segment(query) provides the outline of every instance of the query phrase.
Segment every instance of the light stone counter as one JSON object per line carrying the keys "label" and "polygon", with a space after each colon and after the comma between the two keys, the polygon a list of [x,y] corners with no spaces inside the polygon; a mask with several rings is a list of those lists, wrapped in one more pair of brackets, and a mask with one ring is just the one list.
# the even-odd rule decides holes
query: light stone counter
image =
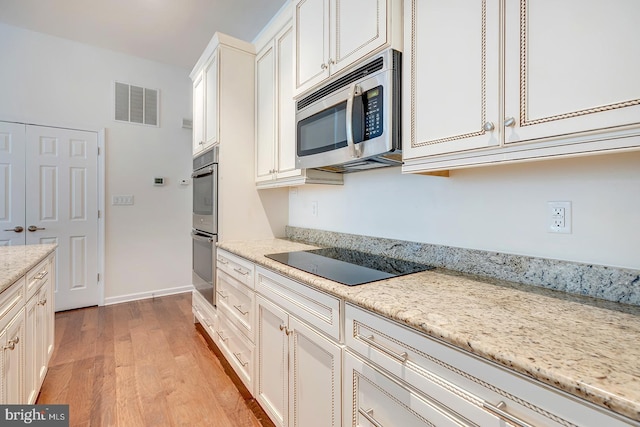
{"label": "light stone counter", "polygon": [[9,287],[18,279],[29,271],[56,249],[57,244],[40,244],[36,245],[16,246],[0,246],[0,293]]}
{"label": "light stone counter", "polygon": [[497,280],[476,277],[439,269],[351,287],[327,280],[266,258],[265,254],[317,248],[306,244],[284,240],[276,239],[264,241],[220,242],[218,246],[253,262],[383,315],[468,351],[636,420],[640,420],[640,307],[632,306]]}

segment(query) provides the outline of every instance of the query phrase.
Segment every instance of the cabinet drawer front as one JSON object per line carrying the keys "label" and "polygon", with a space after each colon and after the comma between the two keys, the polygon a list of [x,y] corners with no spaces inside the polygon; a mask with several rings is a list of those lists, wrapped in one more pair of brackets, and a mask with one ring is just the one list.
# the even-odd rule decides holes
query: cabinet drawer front
{"label": "cabinet drawer front", "polygon": [[194,316],[215,343],[217,337],[216,333],[218,320],[213,308],[210,303],[206,302],[199,292],[195,291],[192,294],[192,311]]}
{"label": "cabinet drawer front", "polygon": [[494,414],[503,410],[507,413],[506,417],[513,416],[525,425],[564,426],[598,425],[617,426],[637,425],[624,418],[536,381],[430,337],[410,328],[347,303],[345,307],[345,342],[347,346],[404,381],[421,390],[431,383],[436,383],[472,404]]}
{"label": "cabinet drawer front", "polygon": [[229,321],[239,328],[246,337],[253,341],[255,336],[254,325],[255,311],[254,300],[255,292],[222,271],[218,269],[217,274],[217,293],[216,298],[218,310],[226,315]]}
{"label": "cabinet drawer front", "polygon": [[242,332],[233,325],[226,316],[220,313],[216,342],[228,361],[249,391],[253,396],[254,392],[254,353],[255,347],[242,333]]}
{"label": "cabinet drawer front", "polygon": [[257,271],[256,290],[291,313],[338,341],[340,341],[340,300],[337,298],[315,289],[272,272],[258,266]]}
{"label": "cabinet drawer front", "polygon": [[250,288],[254,289],[254,265],[251,263],[241,258],[223,250],[219,249],[217,251],[217,260],[216,267]]}
{"label": "cabinet drawer front", "polygon": [[472,422],[462,417],[433,399],[385,374],[347,352],[345,356],[345,383],[344,426],[389,426],[394,425],[406,427],[474,426],[479,425],[488,427],[501,425],[499,419],[483,414],[477,414]]}
{"label": "cabinet drawer front", "polygon": [[26,276],[26,298],[28,299],[37,292],[40,287],[50,279],[50,275],[51,271],[50,266],[50,260],[48,257],[35,267],[28,272]]}
{"label": "cabinet drawer front", "polygon": [[19,310],[25,305],[25,277],[23,276],[8,288],[3,291],[0,295],[0,330],[2,330]]}

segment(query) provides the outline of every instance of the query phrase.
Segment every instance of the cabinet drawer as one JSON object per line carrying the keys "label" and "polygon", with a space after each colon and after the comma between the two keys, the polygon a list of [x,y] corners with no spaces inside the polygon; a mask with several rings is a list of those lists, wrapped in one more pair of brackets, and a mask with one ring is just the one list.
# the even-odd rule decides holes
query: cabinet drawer
{"label": "cabinet drawer", "polygon": [[[430,337],[417,331],[363,309],[347,304],[345,308],[345,342],[348,347],[395,376],[420,390],[428,388],[430,383],[434,383],[464,399],[471,407],[482,408],[485,412],[500,416],[506,420],[514,416],[522,425],[567,426],[598,425],[617,426],[640,425],[632,421],[532,379]],[[455,408],[459,413],[465,415],[465,410]]]}
{"label": "cabinet drawer", "polygon": [[223,271],[218,268],[217,275],[216,305],[219,311],[225,314],[229,321],[235,325],[248,338],[253,341],[255,336],[254,325],[254,318],[255,314],[254,301],[255,291],[242,284]]}
{"label": "cabinet drawer", "polygon": [[255,287],[254,282],[254,264],[223,250],[219,249],[218,248],[216,257],[217,259],[216,267],[235,279],[247,286],[253,289]]}
{"label": "cabinet drawer", "polygon": [[0,330],[4,329],[4,328],[15,315],[25,304],[25,285],[26,281],[24,276],[23,276],[0,294]]}
{"label": "cabinet drawer", "polygon": [[442,426],[498,426],[503,425],[499,419],[478,410],[474,415],[472,422],[439,403],[437,400],[383,373],[367,363],[347,352],[345,356],[345,383],[344,426],[370,426],[374,427],[383,426],[423,427]]}
{"label": "cabinet drawer", "polygon": [[199,292],[195,291],[192,294],[192,311],[195,319],[205,330],[214,342],[217,336],[216,334],[218,319],[214,308],[203,298]]}
{"label": "cabinet drawer", "polygon": [[272,272],[261,267],[257,267],[256,290],[263,295],[279,305],[289,312],[323,332],[337,341],[341,341],[340,314],[340,300],[337,298],[315,289]]}
{"label": "cabinet drawer", "polygon": [[240,330],[233,325],[225,315],[219,314],[219,322],[216,339],[216,343],[226,358],[249,391],[253,396],[254,392],[254,360],[255,346],[242,334]]}
{"label": "cabinet drawer", "polygon": [[51,267],[50,257],[48,257],[35,267],[28,272],[26,276],[26,298],[27,300],[38,291],[42,284],[46,283],[50,279]]}

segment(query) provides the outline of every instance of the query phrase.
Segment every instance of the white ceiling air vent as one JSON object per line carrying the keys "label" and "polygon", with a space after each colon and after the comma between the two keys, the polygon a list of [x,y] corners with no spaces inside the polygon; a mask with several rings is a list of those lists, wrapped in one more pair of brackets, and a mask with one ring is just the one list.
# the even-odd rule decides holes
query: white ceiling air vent
{"label": "white ceiling air vent", "polygon": [[150,89],[118,82],[114,82],[115,120],[152,126],[159,126],[158,114],[159,110],[159,91],[155,89]]}

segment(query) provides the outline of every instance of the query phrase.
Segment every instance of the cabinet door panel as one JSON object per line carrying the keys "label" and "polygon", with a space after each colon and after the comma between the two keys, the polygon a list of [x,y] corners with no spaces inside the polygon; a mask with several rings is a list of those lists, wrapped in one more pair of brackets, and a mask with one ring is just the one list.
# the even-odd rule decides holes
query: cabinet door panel
{"label": "cabinet door panel", "polygon": [[24,404],[25,400],[25,359],[26,355],[25,350],[25,309],[23,308],[14,317],[4,331],[0,335],[0,343],[3,347],[2,356],[2,383],[4,404]]}
{"label": "cabinet door panel", "polygon": [[288,377],[288,339],[286,333],[279,327],[288,325],[288,314],[269,301],[257,295],[257,310],[258,322],[257,326],[258,366],[258,379],[256,385],[256,398],[276,425],[281,426],[288,425],[287,415]]}
{"label": "cabinet door panel", "polygon": [[259,53],[256,62],[256,139],[256,181],[268,180],[272,178],[275,158],[275,131],[276,111],[275,106],[276,86],[275,63],[275,50],[272,43],[266,49]]}
{"label": "cabinet door panel", "polygon": [[293,99],[294,94],[293,89],[293,29],[289,26],[286,30],[278,35],[276,39],[276,44],[278,52],[278,62],[277,66],[278,70],[278,139],[278,178],[280,178],[300,175],[300,170],[295,168],[295,157],[296,153],[295,138],[295,103]]}
{"label": "cabinet door panel", "polygon": [[193,154],[197,154],[202,150],[204,143],[204,81],[203,74],[200,74],[196,79],[193,84]]}
{"label": "cabinet door panel", "polygon": [[387,43],[387,0],[334,0],[335,10],[332,14],[332,28],[330,33],[336,37],[331,41],[332,45],[331,57],[335,63],[331,65],[331,73],[335,73],[348,66]]}
{"label": "cabinet door panel", "polygon": [[207,147],[218,141],[218,64],[217,55],[214,55],[205,69],[205,88],[206,92],[204,112],[205,117],[204,136],[205,144]]}
{"label": "cabinet door panel", "polygon": [[328,38],[329,20],[329,0],[299,0],[295,7],[296,53],[296,86],[298,94],[316,84],[329,75],[328,63],[329,57]]}
{"label": "cabinet door panel", "polygon": [[289,393],[290,425],[298,427],[316,427],[340,426],[341,378],[341,348],[293,317],[289,318],[290,341],[291,370],[289,378]]}
{"label": "cabinet door panel", "polygon": [[578,0],[562,1],[542,0],[536,1],[507,2],[506,65],[506,96],[505,115],[516,118],[516,125],[506,131],[506,142],[515,142],[627,125],[640,125],[640,51],[640,27],[637,23],[639,10],[637,0],[614,0],[610,2],[585,2]]}
{"label": "cabinet door panel", "polygon": [[[404,134],[409,137],[409,143],[403,146],[405,158],[453,152],[498,145],[500,140],[498,117],[499,99],[499,1],[493,0],[483,2],[419,0],[405,1],[405,41],[404,58],[403,118]],[[489,122],[494,124],[494,131],[486,131],[483,126]]]}

